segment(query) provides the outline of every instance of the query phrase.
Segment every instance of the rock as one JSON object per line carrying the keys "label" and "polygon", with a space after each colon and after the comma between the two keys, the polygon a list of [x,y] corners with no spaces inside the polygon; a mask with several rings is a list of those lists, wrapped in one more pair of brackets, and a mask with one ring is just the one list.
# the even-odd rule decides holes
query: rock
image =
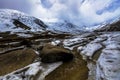
{"label": "rock", "polygon": [[34,22],[45,29],[45,28],[49,27],[48,26],[44,24],[41,20],[37,19],[35,19]]}
{"label": "rock", "polygon": [[18,28],[22,28],[26,30],[30,30],[31,28],[28,26],[24,24],[18,20],[17,19],[13,19],[13,24]]}
{"label": "rock", "polygon": [[70,50],[60,47],[51,45],[52,44],[48,44],[44,45],[41,51],[40,55],[41,59],[41,62],[46,63],[51,63],[60,61],[67,62],[72,60],[74,56]]}
{"label": "rock", "polygon": [[25,39],[21,41],[20,44],[25,46],[28,47],[32,47],[32,42],[29,40]]}
{"label": "rock", "polygon": [[120,24],[120,20],[114,22],[113,23],[107,24],[104,26],[98,29],[94,30],[96,32],[103,32],[106,31],[104,32],[111,31],[120,31],[120,26],[119,28]]}

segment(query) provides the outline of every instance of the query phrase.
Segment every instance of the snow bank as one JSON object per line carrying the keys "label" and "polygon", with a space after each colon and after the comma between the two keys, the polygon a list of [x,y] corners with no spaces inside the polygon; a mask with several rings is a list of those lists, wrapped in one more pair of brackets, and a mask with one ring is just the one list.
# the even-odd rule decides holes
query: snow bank
{"label": "snow bank", "polygon": [[96,72],[97,70],[97,75],[96,76],[97,80],[102,80],[102,78],[105,80],[120,80],[120,51],[116,50],[104,50],[99,59],[98,58],[97,68]]}
{"label": "snow bank", "polygon": [[87,58],[92,59],[92,55],[97,51],[102,48],[102,45],[98,43],[91,43],[87,44],[84,48],[83,46],[83,50],[81,52],[82,57],[83,55],[83,59],[85,59],[86,61]]}

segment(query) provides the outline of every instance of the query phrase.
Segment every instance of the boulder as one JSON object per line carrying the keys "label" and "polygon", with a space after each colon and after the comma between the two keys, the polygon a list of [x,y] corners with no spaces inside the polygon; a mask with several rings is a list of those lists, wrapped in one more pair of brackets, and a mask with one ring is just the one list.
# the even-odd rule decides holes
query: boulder
{"label": "boulder", "polygon": [[41,50],[40,54],[41,60],[41,62],[46,63],[51,63],[60,61],[67,62],[72,60],[74,56],[70,50],[57,46],[54,46],[50,44],[45,44]]}

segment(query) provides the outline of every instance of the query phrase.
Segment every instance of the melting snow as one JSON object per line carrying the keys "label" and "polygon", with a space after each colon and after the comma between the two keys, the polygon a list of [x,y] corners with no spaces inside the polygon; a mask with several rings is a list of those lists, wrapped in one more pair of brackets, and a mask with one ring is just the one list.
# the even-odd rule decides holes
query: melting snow
{"label": "melting snow", "polygon": [[90,60],[91,59],[93,58],[91,58],[93,54],[97,51],[102,48],[102,45],[98,43],[91,43],[89,44],[82,48],[84,49],[81,51],[81,55],[83,55],[83,59],[87,59],[88,56]]}
{"label": "melting snow", "polygon": [[[29,65],[21,69],[14,71],[13,72],[3,76],[0,76],[0,80],[23,80],[22,74],[25,76],[24,80],[30,80],[32,75],[33,78],[36,74],[38,74],[38,72],[42,72],[39,74],[40,75],[38,79],[39,80],[44,80],[45,76],[47,75],[63,63],[61,62],[49,64],[43,64],[40,62],[36,62],[34,63]],[[22,73],[21,73],[19,73],[23,70],[26,69],[28,70]]]}
{"label": "melting snow", "polygon": [[99,58],[97,62],[96,76],[96,80],[120,80],[120,43],[119,45],[120,39],[120,34],[118,33],[114,33],[110,34],[106,34],[101,36],[105,36],[109,38],[107,40],[103,42],[106,47],[107,48],[103,49],[102,53]]}
{"label": "melting snow", "polygon": [[97,38],[92,41],[85,46],[80,46],[78,47],[78,51],[79,51],[85,60],[86,58],[93,59],[91,58],[95,53],[95,52],[102,48],[103,48],[102,51],[102,52],[99,57],[97,61],[96,60],[96,65],[91,62],[88,62],[88,68],[90,69],[89,73],[89,77],[88,80],[120,80],[120,33],[118,32],[111,32],[113,33],[107,32],[109,33],[103,33],[103,35],[97,36]]}
{"label": "melting snow", "polygon": [[58,40],[54,40],[56,41],[52,41],[51,44],[53,45],[57,45],[62,41]]}
{"label": "melting snow", "polygon": [[44,80],[45,76],[47,75],[54,70],[63,63],[61,62],[56,63],[48,64],[47,67],[42,69],[42,73],[39,77],[38,80]]}

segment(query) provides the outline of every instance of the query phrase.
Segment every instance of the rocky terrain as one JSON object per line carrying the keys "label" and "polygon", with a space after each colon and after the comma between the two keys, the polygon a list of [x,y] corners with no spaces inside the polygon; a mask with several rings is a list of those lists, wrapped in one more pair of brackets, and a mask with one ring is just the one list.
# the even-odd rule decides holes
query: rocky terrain
{"label": "rocky terrain", "polygon": [[[106,80],[119,80],[120,78],[120,34],[119,30],[115,28],[111,28],[110,27],[108,31],[105,30],[101,31],[83,32],[79,34],[72,34],[72,30],[70,33],[66,32],[57,31],[53,31],[53,29],[50,30],[49,26],[45,25],[42,21],[33,17],[27,16],[27,15],[17,11],[5,10],[0,10],[0,63],[0,80],[54,80]],[[111,23],[109,26],[117,26],[118,29],[119,27],[119,23],[118,21],[117,25]],[[10,12],[9,14],[6,12]]]}

